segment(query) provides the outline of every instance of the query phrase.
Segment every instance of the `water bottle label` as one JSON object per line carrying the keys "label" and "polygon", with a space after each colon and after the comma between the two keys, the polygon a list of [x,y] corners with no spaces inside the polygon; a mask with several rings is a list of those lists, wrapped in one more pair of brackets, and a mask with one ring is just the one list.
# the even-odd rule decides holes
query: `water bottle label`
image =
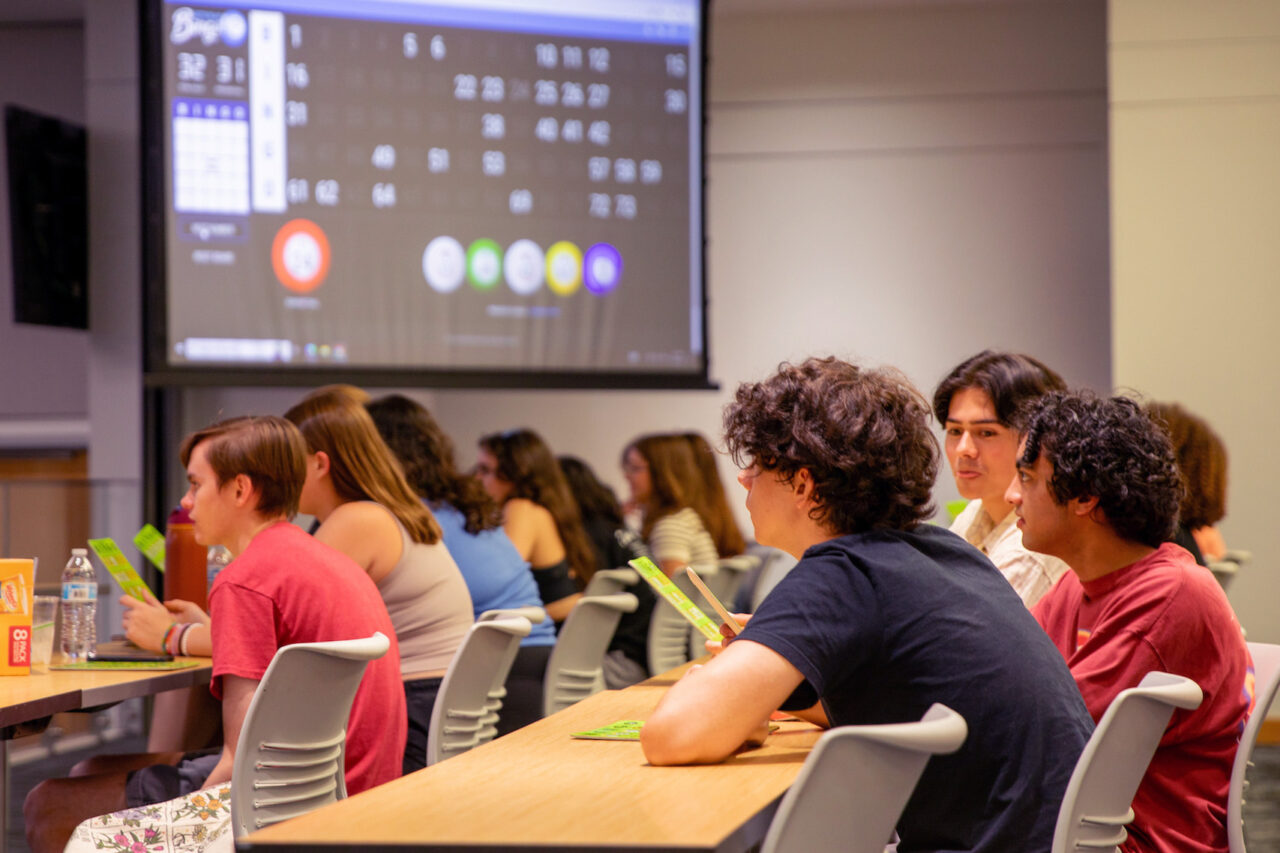
{"label": "water bottle label", "polygon": [[97,595],[97,583],[79,583],[69,582],[62,585],[62,600],[70,602],[87,602],[96,601]]}

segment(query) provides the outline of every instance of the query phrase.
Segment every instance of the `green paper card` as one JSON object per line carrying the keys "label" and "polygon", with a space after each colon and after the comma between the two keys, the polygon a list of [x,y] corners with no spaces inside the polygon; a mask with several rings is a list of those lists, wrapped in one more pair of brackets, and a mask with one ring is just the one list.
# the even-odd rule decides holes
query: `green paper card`
{"label": "green paper card", "polygon": [[149,588],[136,572],[116,543],[111,538],[89,539],[89,545],[126,594],[140,601],[147,601],[144,591],[149,592]]}
{"label": "green paper card", "polygon": [[581,739],[638,741],[640,736],[640,730],[643,725],[643,721],[631,720],[623,720],[592,730],[572,733],[571,737]]}
{"label": "green paper card", "polygon": [[133,541],[135,545],[139,550],[155,567],[162,574],[165,570],[165,538],[154,526],[148,523],[134,536]]}
{"label": "green paper card", "polygon": [[641,557],[628,562],[652,587],[655,591],[675,607],[677,611],[709,640],[720,641],[724,639],[719,630],[718,624],[712,620],[681,591],[649,557]]}
{"label": "green paper card", "polygon": [[48,667],[52,671],[95,671],[112,670],[116,671],[149,670],[177,670],[195,667],[202,665],[202,661],[190,660],[174,660],[170,661],[85,661],[73,663],[53,664]]}

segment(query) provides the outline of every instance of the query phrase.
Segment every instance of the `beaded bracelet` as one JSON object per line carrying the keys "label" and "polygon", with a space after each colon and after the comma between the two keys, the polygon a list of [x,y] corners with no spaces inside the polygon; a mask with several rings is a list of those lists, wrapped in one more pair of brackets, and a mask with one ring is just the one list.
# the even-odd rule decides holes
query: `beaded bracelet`
{"label": "beaded bracelet", "polygon": [[178,622],[172,622],[165,632],[162,638],[161,645],[161,650],[167,650],[169,647],[169,640],[178,627]]}
{"label": "beaded bracelet", "polygon": [[175,645],[177,649],[174,654],[180,654],[184,656],[188,655],[187,644],[189,635],[196,626],[196,623],[185,623],[176,640]]}

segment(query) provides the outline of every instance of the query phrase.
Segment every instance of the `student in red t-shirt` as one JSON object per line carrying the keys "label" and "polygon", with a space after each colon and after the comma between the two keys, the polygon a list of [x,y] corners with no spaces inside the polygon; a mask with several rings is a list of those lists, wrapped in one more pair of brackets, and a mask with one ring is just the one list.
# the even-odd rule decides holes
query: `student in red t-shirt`
{"label": "student in red t-shirt", "polygon": [[181,504],[191,515],[200,545],[224,544],[235,558],[219,575],[210,594],[213,635],[213,694],[221,700],[225,742],[222,751],[196,757],[173,753],[95,758],[73,771],[73,778],[45,781],[31,791],[24,806],[28,840],[33,851],[62,850],[78,823],[94,816],[172,799],[231,779],[236,745],[253,694],[277,648],[291,643],[366,638],[378,630],[392,639],[390,652],[370,664],[355,697],[348,726],[345,766],[348,792],[356,793],[399,776],[406,735],[406,714],[395,635],[380,596],[370,577],[350,558],[316,540],[288,521],[296,513],[305,473],[305,443],[294,425],[277,416],[227,420],[186,437],[180,450],[190,486]]}
{"label": "student in red t-shirt", "polygon": [[1056,392],[1030,402],[1025,409],[1017,475],[1004,497],[1015,506],[1025,547],[1061,558],[1073,569],[1031,610],[1067,662],[1095,722],[1121,690],[1136,686],[1149,671],[1165,671],[1193,679],[1205,695],[1195,711],[1175,711],[1133,802],[1135,817],[1122,850],[1197,853],[1228,850],[1225,822],[1230,773],[1239,737],[1253,700],[1245,677],[1252,667],[1239,623],[1214,577],[1180,546],[1170,542],[1184,488],[1167,435],[1132,400]]}

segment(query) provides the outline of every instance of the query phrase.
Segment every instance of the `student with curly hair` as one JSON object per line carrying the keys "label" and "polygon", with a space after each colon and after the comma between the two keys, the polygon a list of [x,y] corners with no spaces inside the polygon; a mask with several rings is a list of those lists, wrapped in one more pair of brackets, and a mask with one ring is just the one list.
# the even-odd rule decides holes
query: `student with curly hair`
{"label": "student with curly hair", "polygon": [[1186,487],[1186,494],[1179,509],[1179,522],[1173,540],[1187,549],[1201,565],[1224,559],[1227,550],[1224,539],[1216,526],[1226,515],[1227,455],[1223,441],[1204,419],[1193,414],[1177,403],[1149,402],[1146,407],[1147,414],[1167,428]]}
{"label": "student with curly hair", "polygon": [[988,556],[1009,581],[1028,607],[1036,603],[1068,568],[1060,560],[1024,548],[1012,506],[1003,497],[1015,474],[1019,434],[1012,422],[1017,409],[1025,401],[1052,390],[1066,390],[1066,385],[1056,373],[1031,356],[986,350],[957,365],[940,383],[933,398],[934,415],[945,430],[945,451],[959,494],[971,500],[950,528]]}
{"label": "student with curly hair", "polygon": [[[406,397],[395,393],[364,404],[383,439],[400,462],[409,483],[430,508],[442,530],[443,541],[459,567],[471,595],[475,617],[490,610],[543,606],[528,562],[519,553],[502,527],[502,512],[476,479],[457,471],[452,442],[426,408]],[[522,642],[505,685],[507,691],[497,728],[502,735],[542,718],[543,675],[555,640],[554,624],[548,620],[536,624]]]}
{"label": "student with curly hair", "polygon": [[968,723],[968,738],[957,753],[931,758],[897,826],[902,850],[1049,851],[1061,797],[1093,725],[1065,664],[1005,579],[986,558],[952,534],[927,523],[939,451],[924,398],[896,370],[863,368],[829,357],[783,367],[763,382],[742,384],[724,414],[726,442],[737,463],[757,541],[797,556],[797,566],[774,588],[742,631],[711,662],[674,685],[641,730],[642,747],[653,764],[708,763],[727,758],[780,707],[823,726],[915,721],[936,701],[955,709]]}
{"label": "student with curly hair", "polygon": [[502,507],[504,529],[523,558],[529,562],[547,613],[557,622],[562,622],[568,615],[595,569],[596,557],[583,526],[579,510],[553,454],[541,436],[529,429],[517,429],[480,438],[475,471],[477,478],[491,498]]}
{"label": "student with curly hair", "polygon": [[1028,403],[1017,477],[1006,494],[1018,514],[1026,547],[1061,558],[1073,569],[1031,610],[1070,668],[1093,718],[1099,719],[1120,690],[1135,687],[1149,671],[1166,671],[1193,679],[1205,693],[1197,710],[1174,713],[1135,797],[1126,851],[1227,851],[1226,809],[1229,784],[1237,743],[1252,702],[1249,655],[1239,625],[1218,583],[1185,550],[1170,542],[1184,490],[1170,442],[1163,430],[1131,399],[1054,392]]}

